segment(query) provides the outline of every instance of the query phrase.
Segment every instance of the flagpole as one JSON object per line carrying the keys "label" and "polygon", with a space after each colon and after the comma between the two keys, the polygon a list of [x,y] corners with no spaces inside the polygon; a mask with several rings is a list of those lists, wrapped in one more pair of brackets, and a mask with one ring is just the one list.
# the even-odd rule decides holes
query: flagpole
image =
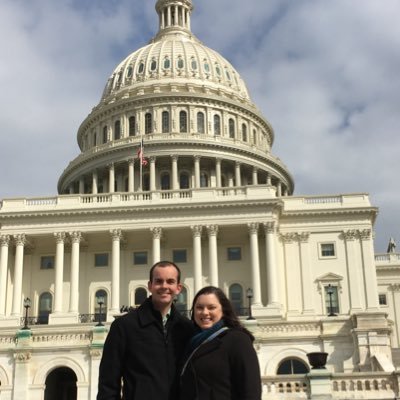
{"label": "flagpole", "polygon": [[143,136],[141,133],[140,148],[140,155],[139,159],[140,169],[140,186],[139,191],[142,192],[143,190],[143,165],[142,159],[143,161]]}

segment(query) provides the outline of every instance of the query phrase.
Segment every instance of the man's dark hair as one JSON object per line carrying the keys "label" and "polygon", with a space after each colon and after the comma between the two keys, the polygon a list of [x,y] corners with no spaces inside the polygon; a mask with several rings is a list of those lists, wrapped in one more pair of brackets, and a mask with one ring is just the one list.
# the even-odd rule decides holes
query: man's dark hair
{"label": "man's dark hair", "polygon": [[181,273],[180,269],[174,262],[168,261],[164,260],[166,261],[160,261],[156,263],[151,267],[149,275],[149,281],[151,282],[153,281],[153,277],[154,269],[157,267],[164,267],[171,266],[175,268],[177,270],[178,274],[178,282],[176,283],[180,283],[181,277]]}

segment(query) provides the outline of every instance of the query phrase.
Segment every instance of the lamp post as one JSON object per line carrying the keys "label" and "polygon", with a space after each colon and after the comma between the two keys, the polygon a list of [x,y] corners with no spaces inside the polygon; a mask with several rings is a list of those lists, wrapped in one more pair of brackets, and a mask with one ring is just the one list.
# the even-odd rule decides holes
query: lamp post
{"label": "lamp post", "polygon": [[331,285],[330,283],[328,286],[327,293],[329,297],[330,311],[328,315],[329,317],[333,316],[337,316],[338,315],[333,312],[333,305],[332,301],[333,289]]}
{"label": "lamp post", "polygon": [[22,329],[26,330],[30,329],[28,325],[28,315],[29,309],[31,306],[31,301],[28,297],[24,299],[24,303],[25,312],[24,327]]}
{"label": "lamp post", "polygon": [[103,306],[105,301],[103,296],[98,296],[97,298],[97,302],[100,308],[99,311],[99,320],[96,326],[104,326],[102,322],[102,306]]}
{"label": "lamp post", "polygon": [[248,320],[252,320],[256,319],[252,316],[251,301],[252,297],[253,299],[253,290],[250,288],[248,288],[246,292],[246,295],[248,299],[248,311],[249,315],[247,319]]}

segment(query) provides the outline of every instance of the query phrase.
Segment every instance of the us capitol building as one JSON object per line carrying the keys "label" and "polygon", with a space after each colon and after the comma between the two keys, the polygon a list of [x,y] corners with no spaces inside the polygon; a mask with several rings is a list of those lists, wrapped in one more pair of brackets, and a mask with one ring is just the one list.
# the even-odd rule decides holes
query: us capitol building
{"label": "us capitol building", "polygon": [[[367,194],[294,195],[294,179],[283,162],[273,154],[274,130],[254,103],[239,73],[225,58],[199,41],[191,31],[192,0],[157,0],[159,31],[149,44],[133,52],[118,65],[106,83],[102,98],[78,128],[77,139],[81,153],[66,167],[58,181],[57,197],[3,199],[0,206],[0,400],[96,399],[98,368],[109,324],[128,308],[139,305],[146,297],[149,266],[162,259],[174,260],[182,269],[184,289],[175,302],[180,311],[187,313],[195,293],[205,285],[218,285],[228,294],[244,323],[253,331],[262,374],[263,399],[393,399],[399,397],[400,257],[392,240],[386,254],[373,254],[373,229],[377,213]],[[310,354],[327,358],[326,369],[312,368]]]}

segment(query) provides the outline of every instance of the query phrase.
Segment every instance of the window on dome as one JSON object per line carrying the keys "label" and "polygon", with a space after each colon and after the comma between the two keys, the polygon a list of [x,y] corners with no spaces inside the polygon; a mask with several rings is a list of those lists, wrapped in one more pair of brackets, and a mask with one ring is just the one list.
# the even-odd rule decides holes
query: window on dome
{"label": "window on dome", "polygon": [[170,130],[170,121],[169,112],[167,111],[163,111],[162,114],[162,133],[168,133]]}
{"label": "window on dome", "polygon": [[204,67],[205,72],[208,73],[210,72],[210,66],[208,62],[206,60],[203,65]]}
{"label": "window on dome", "polygon": [[193,58],[192,57],[191,63],[191,67],[193,70],[197,70],[197,61]]}
{"label": "window on dome", "polygon": [[277,375],[284,375],[301,374],[305,374],[309,372],[309,369],[306,364],[302,361],[292,358],[294,359],[287,359],[281,362],[279,366],[277,371]]}
{"label": "window on dome", "polygon": [[179,118],[180,133],[184,133],[188,131],[187,118],[187,112],[185,111],[180,111]]}
{"label": "window on dome", "polygon": [[205,117],[203,112],[198,112],[197,115],[197,132],[200,133],[204,133],[205,131]]}
{"label": "window on dome", "polygon": [[183,61],[182,57],[178,57],[177,62],[177,68],[179,69],[183,69],[184,67],[184,59]]}
{"label": "window on dome", "polygon": [[254,128],[253,133],[253,141],[254,145],[257,145],[257,132]]}
{"label": "window on dome", "polygon": [[200,175],[200,187],[208,187],[208,175],[204,172],[203,171]]}
{"label": "window on dome", "polygon": [[164,59],[164,69],[169,69],[171,65],[170,59],[167,57]]}
{"label": "window on dome", "polygon": [[152,128],[152,114],[150,113],[146,113],[145,116],[145,134],[151,134],[153,129]]}
{"label": "window on dome", "polygon": [[246,142],[248,141],[247,130],[247,126],[246,124],[242,124],[242,139],[245,143]]}
{"label": "window on dome", "polygon": [[116,120],[114,126],[114,140],[119,140],[121,137],[121,125],[120,120]]}
{"label": "window on dome", "polygon": [[216,135],[216,136],[221,134],[221,120],[220,116],[216,114],[215,116],[214,114],[214,135]]}
{"label": "window on dome", "polygon": [[144,72],[144,64],[145,63],[141,62],[138,69],[138,73],[141,74]]}
{"label": "window on dome", "polygon": [[135,136],[136,128],[136,120],[135,116],[131,116],[130,118],[129,116],[129,136]]}
{"label": "window on dome", "polygon": [[168,173],[163,173],[161,176],[161,190],[170,190],[170,174]]}
{"label": "window on dome", "polygon": [[93,146],[97,146],[97,135],[95,131],[94,130],[92,134],[93,136]]}
{"label": "window on dome", "polygon": [[180,174],[180,189],[189,189],[189,175],[185,172],[184,172]]}
{"label": "window on dome", "polygon": [[231,81],[231,77],[229,72],[226,68],[225,70],[226,76],[229,81]]}
{"label": "window on dome", "polygon": [[233,139],[234,137],[235,139],[235,122],[233,118],[230,118],[228,123],[229,125],[229,137]]}
{"label": "window on dome", "polygon": [[157,62],[154,58],[151,62],[150,67],[150,69],[153,73],[156,70],[157,66]]}
{"label": "window on dome", "polygon": [[126,76],[129,80],[132,76],[133,70],[132,66],[129,66],[126,71]]}
{"label": "window on dome", "polygon": [[219,65],[217,64],[216,63],[215,68],[216,74],[219,76],[221,76],[221,70]]}
{"label": "window on dome", "polygon": [[108,139],[108,130],[107,126],[104,126],[103,129],[103,144],[107,143]]}

